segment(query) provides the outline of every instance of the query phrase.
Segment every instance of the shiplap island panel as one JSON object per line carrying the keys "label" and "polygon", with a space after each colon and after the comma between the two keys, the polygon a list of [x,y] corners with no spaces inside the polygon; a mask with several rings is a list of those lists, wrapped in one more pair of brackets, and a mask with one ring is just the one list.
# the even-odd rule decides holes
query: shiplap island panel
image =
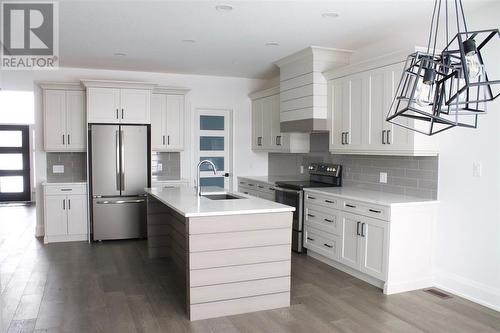
{"label": "shiplap island panel", "polygon": [[213,200],[203,197],[198,197],[194,189],[187,188],[160,188],[148,189],[148,247],[150,257],[169,257],[179,270],[181,278],[185,281],[187,310],[190,320],[197,320],[290,306],[291,242],[292,216],[294,208],[257,198],[244,196],[240,199],[232,200]]}

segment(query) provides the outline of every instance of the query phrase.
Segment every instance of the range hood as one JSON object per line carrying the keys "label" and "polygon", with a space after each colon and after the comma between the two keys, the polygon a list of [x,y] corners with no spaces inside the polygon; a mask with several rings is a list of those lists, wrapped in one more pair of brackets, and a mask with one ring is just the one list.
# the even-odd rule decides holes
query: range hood
{"label": "range hood", "polygon": [[327,82],[322,73],[323,72],[335,68],[344,66],[348,64],[351,51],[311,46],[305,49],[279,60],[275,63],[280,69],[280,126],[281,132],[320,132],[328,130],[327,123]]}

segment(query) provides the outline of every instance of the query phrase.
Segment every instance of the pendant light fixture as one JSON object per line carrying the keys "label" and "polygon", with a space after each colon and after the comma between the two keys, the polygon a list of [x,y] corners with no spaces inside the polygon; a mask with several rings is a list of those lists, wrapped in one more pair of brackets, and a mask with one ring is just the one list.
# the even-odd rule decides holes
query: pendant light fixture
{"label": "pendant light fixture", "polygon": [[[387,117],[387,121],[414,131],[429,135],[433,135],[455,126],[476,128],[478,115],[486,111],[485,103],[496,98],[500,93],[492,88],[495,84],[500,90],[500,80],[489,80],[485,70],[483,59],[481,52],[485,45],[495,37],[500,37],[498,29],[471,32],[467,32],[465,17],[461,0],[454,0],[457,25],[457,35],[449,42],[449,27],[448,0],[435,0],[427,48],[426,52],[417,52],[408,56],[395,96]],[[446,48],[439,54],[435,54],[442,6],[444,7]],[[475,43],[483,33],[485,34],[480,43]],[[462,18],[463,24],[459,23]]]}

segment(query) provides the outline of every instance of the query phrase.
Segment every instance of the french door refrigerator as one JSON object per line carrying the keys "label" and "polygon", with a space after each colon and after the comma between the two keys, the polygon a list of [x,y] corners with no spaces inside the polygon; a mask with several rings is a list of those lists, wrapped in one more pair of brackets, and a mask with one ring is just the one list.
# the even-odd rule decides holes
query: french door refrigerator
{"label": "french door refrigerator", "polygon": [[90,125],[90,132],[91,146],[90,155],[91,161],[90,166],[92,201],[92,224],[93,240],[131,239],[145,237],[146,229],[146,208],[144,188],[148,186],[149,174],[148,170],[149,164],[148,127],[144,125],[113,125]]}

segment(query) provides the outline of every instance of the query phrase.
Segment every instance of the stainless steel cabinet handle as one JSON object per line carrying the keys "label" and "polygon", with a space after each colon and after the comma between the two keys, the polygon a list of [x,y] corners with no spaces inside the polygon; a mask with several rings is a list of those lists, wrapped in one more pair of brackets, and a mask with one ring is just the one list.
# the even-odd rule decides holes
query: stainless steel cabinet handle
{"label": "stainless steel cabinet handle", "polygon": [[364,237],[366,236],[364,232],[366,223],[362,223],[361,226],[361,236]]}
{"label": "stainless steel cabinet handle", "polygon": [[344,137],[345,132],[342,132],[341,135],[341,144],[344,145],[345,144]]}
{"label": "stainless steel cabinet handle", "polygon": [[261,185],[258,185],[258,189],[259,188],[263,189],[265,187]]}
{"label": "stainless steel cabinet handle", "polygon": [[68,209],[71,210],[71,201],[72,200],[68,199]]}
{"label": "stainless steel cabinet handle", "polygon": [[67,138],[67,144],[70,145],[70,136],[68,133]]}
{"label": "stainless steel cabinet handle", "polygon": [[323,244],[323,245],[329,248],[333,248],[333,246],[326,243]]}
{"label": "stainless steel cabinet handle", "polygon": [[387,133],[387,144],[392,144],[391,139],[391,135],[390,137],[391,130],[387,130],[386,135]]}
{"label": "stainless steel cabinet handle", "polygon": [[282,145],[281,140],[282,137],[280,136],[276,136],[276,144],[277,146],[281,146]]}
{"label": "stainless steel cabinet handle", "polygon": [[308,199],[315,200],[316,198],[308,195],[307,197]]}
{"label": "stainless steel cabinet handle", "polygon": [[162,135],[162,145],[165,145],[165,137],[166,136]]}
{"label": "stainless steel cabinet handle", "polygon": [[170,145],[170,137],[168,134],[167,139],[167,145]]}
{"label": "stainless steel cabinet handle", "polygon": [[311,214],[307,214],[308,217],[313,217],[314,219],[315,215]]}
{"label": "stainless steel cabinet handle", "polygon": [[382,133],[382,144],[386,144],[385,138],[386,132],[386,130],[383,130]]}
{"label": "stainless steel cabinet handle", "polygon": [[121,112],[121,119],[124,119],[124,110],[122,107]]}
{"label": "stainless steel cabinet handle", "polygon": [[370,212],[377,213],[381,213],[381,211],[379,210],[369,209]]}
{"label": "stainless steel cabinet handle", "polygon": [[331,204],[335,203],[335,201],[327,200],[323,200],[327,203],[333,203]]}
{"label": "stainless steel cabinet handle", "polygon": [[358,221],[356,227],[356,234],[359,236],[360,235],[359,228],[361,222]]}
{"label": "stainless steel cabinet handle", "polygon": [[335,221],[328,219],[325,218],[324,221],[331,223],[332,223]]}
{"label": "stainless steel cabinet handle", "polygon": [[307,240],[314,241],[314,239],[309,237],[307,237]]}
{"label": "stainless steel cabinet handle", "polygon": [[257,140],[257,142],[258,146],[262,146],[262,137],[258,137]]}
{"label": "stainless steel cabinet handle", "polygon": [[252,187],[256,185],[249,183],[248,182],[248,186],[252,186]]}
{"label": "stainless steel cabinet handle", "polygon": [[62,202],[63,208],[64,211],[65,209],[65,200],[64,198]]}
{"label": "stainless steel cabinet handle", "polygon": [[348,132],[344,132],[346,133],[345,137],[346,137],[345,141],[346,143],[345,142],[346,145],[350,144],[350,138],[349,134],[351,133]]}
{"label": "stainless steel cabinet handle", "polygon": [[239,182],[239,184],[243,185],[247,183],[244,182]]}
{"label": "stainless steel cabinet handle", "polygon": [[61,191],[72,191],[72,189],[70,188],[62,188]]}
{"label": "stainless steel cabinet handle", "polygon": [[119,110],[117,107],[116,112],[116,119],[119,119]]}
{"label": "stainless steel cabinet handle", "polygon": [[352,208],[356,208],[356,206],[355,205],[345,204],[346,207]]}
{"label": "stainless steel cabinet handle", "polygon": [[65,143],[65,136],[63,133],[62,138],[62,142],[64,146]]}

